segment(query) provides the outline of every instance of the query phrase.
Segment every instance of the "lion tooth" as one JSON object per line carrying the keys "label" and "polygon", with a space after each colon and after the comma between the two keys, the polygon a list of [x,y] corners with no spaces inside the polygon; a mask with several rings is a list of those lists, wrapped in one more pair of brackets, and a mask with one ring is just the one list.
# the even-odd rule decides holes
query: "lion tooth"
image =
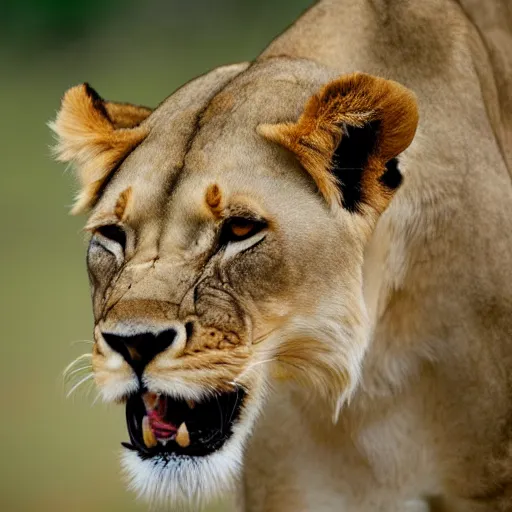
{"label": "lion tooth", "polygon": [[180,447],[185,448],[189,446],[190,444],[190,438],[188,430],[184,421],[180,426],[177,432],[175,439],[176,442]]}
{"label": "lion tooth", "polygon": [[187,399],[186,402],[187,404],[190,409],[194,409],[196,404],[195,403],[193,400],[189,399]]}
{"label": "lion tooth", "polygon": [[147,446],[145,447],[151,448],[157,445],[157,440],[154,435],[151,429],[148,416],[144,416],[144,417],[142,421],[142,428],[144,444]]}

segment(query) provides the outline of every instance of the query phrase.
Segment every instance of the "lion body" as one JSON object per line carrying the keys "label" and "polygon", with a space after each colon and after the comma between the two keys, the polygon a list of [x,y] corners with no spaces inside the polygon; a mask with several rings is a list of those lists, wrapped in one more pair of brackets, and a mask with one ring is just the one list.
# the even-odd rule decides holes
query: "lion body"
{"label": "lion body", "polygon": [[[83,89],[66,98],[55,128],[61,139],[61,158],[88,163],[102,154],[101,174],[84,173],[78,208],[93,207],[88,227],[118,220],[138,233],[136,249],[127,242],[128,263],[122,265],[90,250],[91,267],[96,321],[95,377],[107,399],[118,398],[135,386],[129,370],[103,340],[100,332],[122,326],[134,330],[133,318],[159,326],[194,314],[201,319],[192,339],[183,338],[148,365],[146,386],[196,398],[205,386],[220,388],[242,375],[248,378],[248,409],[237,432],[236,454],[244,445],[243,484],[238,487],[239,508],[247,512],[376,512],[491,512],[512,510],[512,217],[509,210],[512,203],[512,13],[506,1],[493,0],[484,13],[477,1],[321,0],[270,45],[255,62],[218,69],[182,87],[136,127],[117,129],[114,113],[101,118],[102,146],[91,147],[91,139],[76,131],[81,109],[87,112],[86,130],[110,108]],[[373,230],[341,211],[335,221],[318,197],[311,176],[321,190],[323,168],[307,177],[290,154],[264,141],[255,127],[297,119],[306,100],[326,83],[356,70],[394,80],[415,92],[421,119],[413,143],[398,157],[405,181]],[[193,226],[216,222],[226,198],[245,197],[250,206],[271,213],[281,226],[278,237],[266,243],[266,254],[251,251],[256,263],[223,268],[228,257],[203,256],[212,238],[206,235],[191,245]],[[222,286],[240,281],[250,290],[251,325],[232,302],[233,289],[220,299],[214,263],[228,275]],[[282,348],[258,353],[258,375],[248,363],[272,333],[280,329]],[[389,198],[374,186],[366,197],[380,214]],[[334,419],[330,391],[322,398],[315,393],[330,383],[341,393]],[[285,369],[311,363],[300,378],[308,385],[298,387]],[[131,458],[126,463],[135,481],[149,468]],[[213,489],[218,474],[205,474],[196,490]],[[282,355],[285,370],[265,365],[267,355]],[[328,329],[334,322],[342,343],[329,345]],[[124,151],[124,160],[112,178],[107,167]],[[160,493],[161,487],[143,483],[138,490]],[[320,359],[327,381],[317,377]],[[315,329],[325,345],[313,344]],[[198,209],[207,186],[206,204]],[[208,341],[201,325],[211,329]],[[172,493],[183,492],[171,483]]]}
{"label": "lion body", "polygon": [[[510,172],[511,168],[512,13],[505,3],[479,8],[475,2],[469,6],[480,11],[464,12],[464,7],[449,1],[409,2],[343,2],[327,0],[316,5],[264,52],[263,57],[287,55],[317,60],[344,73],[359,70],[392,78],[410,87],[418,97],[421,119],[416,138],[401,160],[406,173],[405,183],[379,222],[364,256],[365,296],[374,325],[371,346],[365,357],[361,385],[337,425],[332,425],[319,408],[305,404],[290,390],[275,394],[271,412],[262,419],[266,427],[256,428],[247,466],[246,490],[250,511],[414,511],[418,510],[479,511],[512,510],[512,233]],[[485,45],[494,36],[502,58],[493,60]],[[487,15],[483,34],[468,19],[469,14],[480,20]]]}

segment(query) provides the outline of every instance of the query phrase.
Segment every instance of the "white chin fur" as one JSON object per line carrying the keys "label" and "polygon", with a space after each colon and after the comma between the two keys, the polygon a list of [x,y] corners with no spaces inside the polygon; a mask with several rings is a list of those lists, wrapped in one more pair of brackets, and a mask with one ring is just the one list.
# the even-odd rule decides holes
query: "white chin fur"
{"label": "white chin fur", "polygon": [[143,460],[136,451],[123,450],[121,462],[124,472],[128,480],[129,488],[137,493],[138,497],[157,505],[168,506],[170,510],[183,510],[198,511],[210,502],[217,500],[228,492],[233,491],[240,472],[242,461],[243,444],[242,437],[235,432],[222,448],[212,454],[202,457],[178,457],[174,460],[150,459]]}
{"label": "white chin fur", "polygon": [[[153,505],[175,512],[183,510],[197,512],[210,503],[218,500],[228,493],[235,490],[242,471],[244,448],[253,428],[266,394],[266,389],[254,390],[247,396],[239,418],[232,427],[232,435],[220,449],[207,456],[182,458],[178,457],[174,460],[150,459],[143,460],[136,451],[125,449],[122,453],[122,467],[130,489],[142,499]],[[255,396],[259,396],[261,400],[260,404],[255,404]]]}

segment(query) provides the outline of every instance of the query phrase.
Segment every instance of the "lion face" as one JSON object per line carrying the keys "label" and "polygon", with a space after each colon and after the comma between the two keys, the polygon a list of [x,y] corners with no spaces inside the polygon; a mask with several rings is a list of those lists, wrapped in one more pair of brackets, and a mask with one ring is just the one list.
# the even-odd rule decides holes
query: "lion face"
{"label": "lion face", "polygon": [[[399,182],[395,156],[410,144],[416,125],[416,107],[409,92],[397,84],[365,75],[353,75],[328,82],[325,71],[313,73],[294,62],[278,67],[272,62],[253,66],[239,65],[218,69],[179,90],[155,110],[105,102],[86,85],[69,90],[53,129],[58,133],[60,158],[77,162],[83,186],[75,209],[92,209],[86,228],[92,233],[87,256],[95,320],[93,358],[94,377],[105,400],[125,403],[129,442],[124,444],[123,464],[140,494],[189,502],[221,493],[235,480],[242,462],[244,446],[259,414],[264,414],[266,395],[276,382],[290,381],[315,393],[335,415],[356,384],[368,333],[362,290],[362,263],[364,246],[380,213],[384,210]],[[301,76],[322,76],[320,83],[296,79]]]}

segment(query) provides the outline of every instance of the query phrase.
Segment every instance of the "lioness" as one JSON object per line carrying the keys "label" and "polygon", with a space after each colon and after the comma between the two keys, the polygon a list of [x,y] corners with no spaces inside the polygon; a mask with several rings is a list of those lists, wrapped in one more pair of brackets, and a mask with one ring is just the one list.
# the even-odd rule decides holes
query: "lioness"
{"label": "lioness", "polygon": [[75,162],[82,185],[73,212],[91,211],[86,227],[92,234],[87,256],[95,319],[92,361],[95,379],[105,400],[125,402],[130,443],[124,443],[123,465],[135,490],[151,499],[197,507],[235,486],[241,509],[250,512],[360,511],[512,511],[512,9],[507,0],[323,0],[316,4],[253,62],[221,67],[184,85],[154,110],[106,101],[86,84],[68,90],[54,124],[59,161]]}

